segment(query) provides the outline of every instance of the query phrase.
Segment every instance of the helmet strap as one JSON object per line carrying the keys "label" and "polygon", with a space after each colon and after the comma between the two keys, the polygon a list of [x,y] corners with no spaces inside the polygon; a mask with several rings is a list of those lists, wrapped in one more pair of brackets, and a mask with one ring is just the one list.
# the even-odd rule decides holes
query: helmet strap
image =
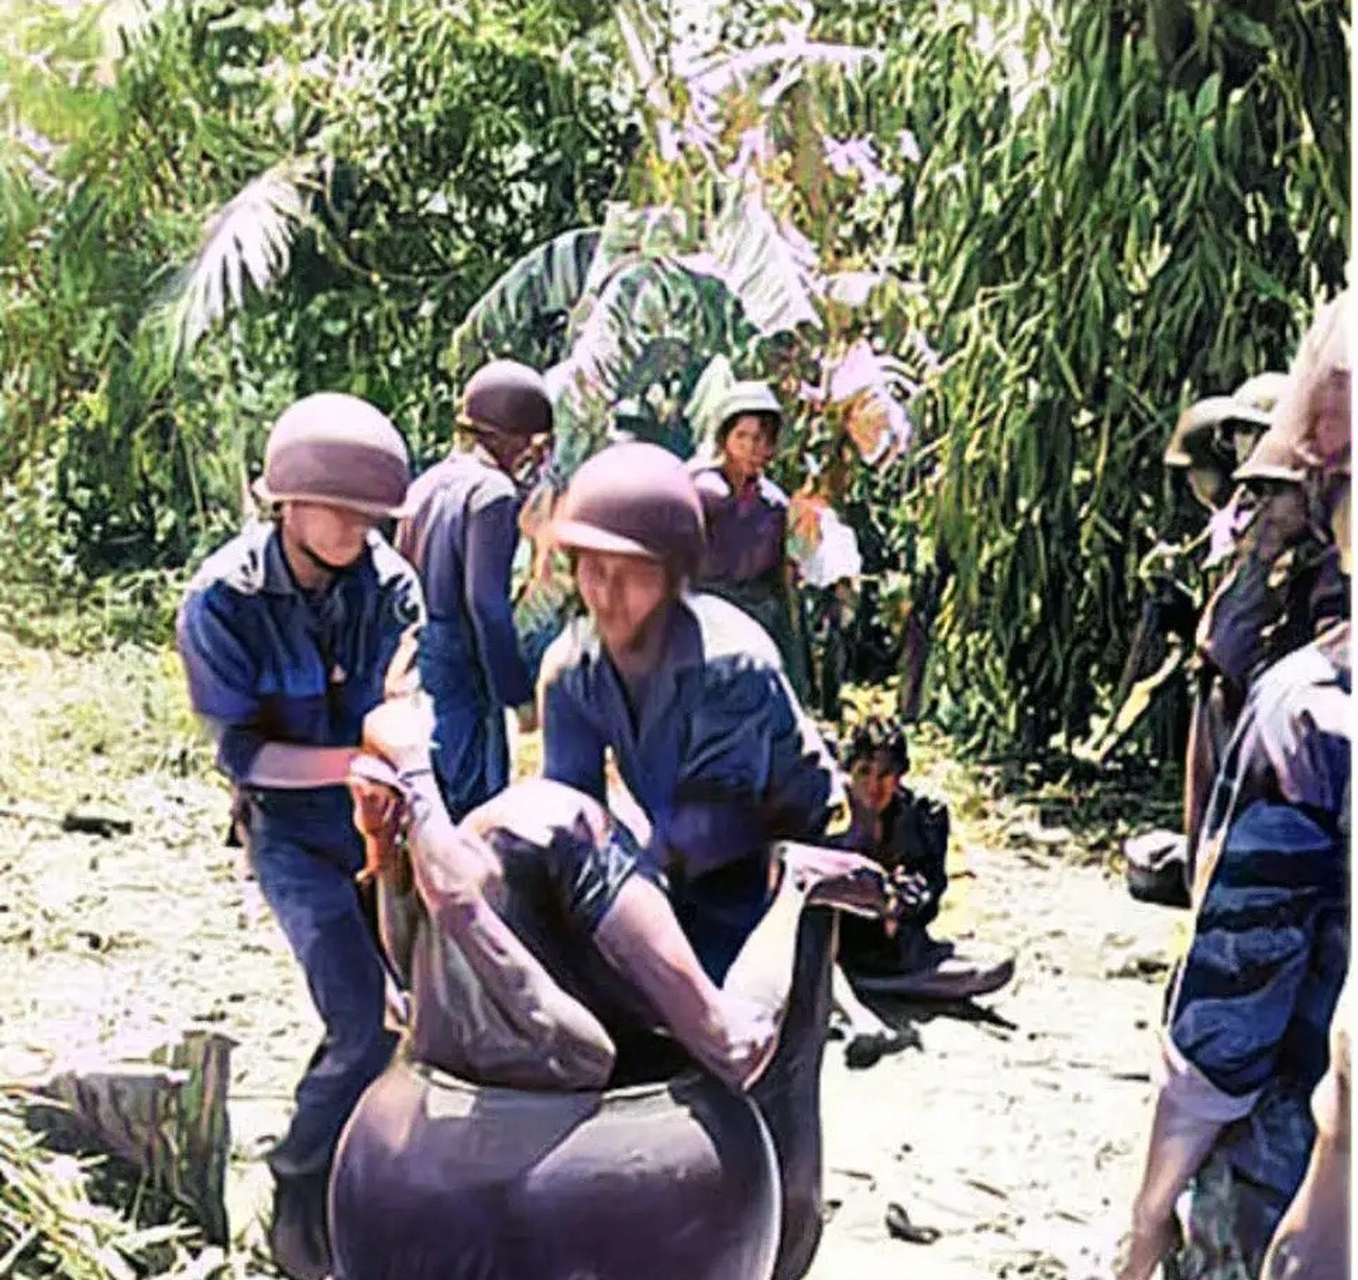
{"label": "helmet strap", "polygon": [[350,566],[346,565],[337,565],[324,559],[302,540],[295,540],[294,544],[302,555],[316,568],[332,576],[340,574]]}

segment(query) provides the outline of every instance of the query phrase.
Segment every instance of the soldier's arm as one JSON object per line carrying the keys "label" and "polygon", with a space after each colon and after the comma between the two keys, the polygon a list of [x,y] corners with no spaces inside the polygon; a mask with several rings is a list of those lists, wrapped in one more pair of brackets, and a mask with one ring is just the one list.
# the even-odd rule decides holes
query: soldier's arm
{"label": "soldier's arm", "polygon": [[465,601],[475,634],[477,648],[495,700],[504,707],[521,707],[533,699],[532,681],[521,653],[514,620],[511,596],[512,567],[519,536],[514,500],[510,494],[497,494],[482,502],[474,499],[465,550]]}
{"label": "soldier's arm", "polygon": [[264,638],[250,636],[243,611],[230,589],[219,584],[189,595],[178,619],[177,639],[188,682],[191,705],[217,747],[217,766],[238,786],[298,789],[344,784],[355,750],[350,748],[305,746],[268,740],[262,727],[258,680],[261,661],[255,648]]}
{"label": "soldier's arm", "polygon": [[1278,1226],[1261,1269],[1261,1280],[1306,1280],[1310,1277],[1329,1279],[1348,1275],[1350,1152],[1350,1036],[1354,1018],[1352,975],[1350,970],[1331,1022],[1329,1066],[1314,1094],[1312,1108],[1318,1130],[1305,1178]]}

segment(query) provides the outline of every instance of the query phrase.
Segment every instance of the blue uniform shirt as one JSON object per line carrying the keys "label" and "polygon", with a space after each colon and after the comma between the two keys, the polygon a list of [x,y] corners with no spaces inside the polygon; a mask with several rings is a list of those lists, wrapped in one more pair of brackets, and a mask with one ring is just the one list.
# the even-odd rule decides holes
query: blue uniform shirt
{"label": "blue uniform shirt", "polygon": [[515,630],[510,590],[513,558],[519,541],[518,516],[521,500],[509,476],[470,453],[454,453],[420,477],[410,491],[410,504],[416,513],[400,526],[396,545],[420,573],[431,625],[424,646],[422,669],[427,690],[439,701],[473,698],[480,706],[518,707],[532,700],[533,688]]}
{"label": "blue uniform shirt", "polygon": [[1254,1185],[1270,1189],[1284,1205],[1302,1179],[1314,1134],[1309,1097],[1326,1069],[1329,1026],[1348,964],[1348,839],[1351,766],[1348,721],[1350,666],[1346,622],[1276,664],[1259,680],[1223,767],[1200,875],[1199,903],[1194,933],[1168,1012],[1169,1059],[1181,1076],[1186,1062],[1206,1081],[1194,1091],[1215,1120],[1231,1122],[1218,1141],[1218,1152]]}
{"label": "blue uniform shirt", "polygon": [[177,621],[177,643],[185,665],[192,708],[217,731],[219,767],[236,783],[242,782],[262,745],[271,742],[318,746],[358,746],[366,713],[382,701],[385,673],[403,634],[423,621],[423,603],[416,574],[376,532],[370,535],[365,553],[321,592],[303,592],[286,563],[278,531],[270,524],[251,527],[213,554],[192,579]]}
{"label": "blue uniform shirt", "polygon": [[664,655],[641,694],[635,724],[622,682],[587,617],[573,620],[544,657],[542,693],[545,775],[605,802],[604,756],[611,748],[622,778],[653,825],[650,855],[659,870],[680,867],[691,877],[752,855],[777,838],[817,841],[846,799],[842,777],[815,727],[799,706],[783,673],[776,648],[765,631],[734,606],[713,596],[697,594],[684,597]]}

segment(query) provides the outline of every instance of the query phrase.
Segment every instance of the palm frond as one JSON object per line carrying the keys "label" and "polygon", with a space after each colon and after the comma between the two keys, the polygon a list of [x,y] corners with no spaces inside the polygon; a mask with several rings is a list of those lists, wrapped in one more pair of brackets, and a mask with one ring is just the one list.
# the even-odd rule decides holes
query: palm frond
{"label": "palm frond", "polygon": [[196,256],[177,276],[163,301],[171,318],[172,357],[177,360],[192,350],[204,333],[245,304],[247,279],[259,293],[266,291],[287,273],[294,231],[305,220],[305,207],[295,162],[286,161],[261,174],[207,221],[202,244]]}

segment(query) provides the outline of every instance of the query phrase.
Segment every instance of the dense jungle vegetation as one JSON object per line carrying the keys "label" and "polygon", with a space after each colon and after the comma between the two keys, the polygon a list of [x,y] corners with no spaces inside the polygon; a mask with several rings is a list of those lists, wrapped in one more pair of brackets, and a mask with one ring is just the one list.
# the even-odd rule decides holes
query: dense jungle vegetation
{"label": "dense jungle vegetation", "polygon": [[271,417],[299,393],[351,389],[391,412],[422,461],[444,447],[460,378],[489,351],[514,351],[552,368],[564,425],[558,477],[597,444],[619,401],[677,449],[694,445],[714,387],[731,374],[774,378],[795,411],[778,475],[807,512],[827,500],[854,522],[865,552],[868,601],[898,642],[932,623],[931,712],[985,745],[1037,759],[1088,731],[1118,673],[1140,605],[1137,564],[1175,517],[1159,450],[1181,406],[1285,363],[1315,300],[1342,283],[1349,239],[1349,32],[1346,7],[1329,0],[1050,0],[1046,3],[735,0],[716,6],[564,0],[170,0],[92,4],[7,0],[0,4],[0,549],[8,568],[6,626],[63,646],[164,639],[185,567],[237,526]]}

